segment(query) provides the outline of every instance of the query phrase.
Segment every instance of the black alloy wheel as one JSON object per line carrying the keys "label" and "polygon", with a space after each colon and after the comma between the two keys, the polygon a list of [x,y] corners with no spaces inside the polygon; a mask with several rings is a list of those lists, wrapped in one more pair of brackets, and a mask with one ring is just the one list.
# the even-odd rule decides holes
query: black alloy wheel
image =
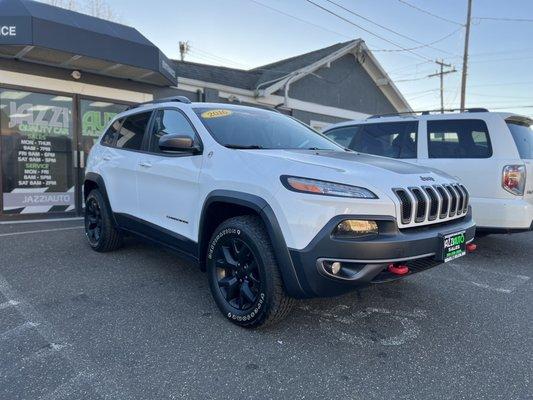
{"label": "black alloy wheel", "polygon": [[101,211],[98,203],[95,197],[92,197],[87,200],[85,212],[86,214],[85,222],[86,232],[87,237],[91,244],[95,245],[99,242],[102,235],[103,220]]}
{"label": "black alloy wheel", "polygon": [[217,283],[222,296],[229,305],[241,311],[246,311],[254,308],[258,300],[261,289],[261,283],[258,265],[257,258],[252,249],[241,239],[234,237],[226,237],[225,240],[221,240],[216,252],[215,271]]}

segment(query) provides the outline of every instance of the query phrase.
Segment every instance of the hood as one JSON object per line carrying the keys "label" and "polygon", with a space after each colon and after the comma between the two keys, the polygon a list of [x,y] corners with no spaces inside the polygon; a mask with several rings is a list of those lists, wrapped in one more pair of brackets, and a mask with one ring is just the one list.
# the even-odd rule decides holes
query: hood
{"label": "hood", "polygon": [[352,152],[296,150],[249,150],[245,151],[250,157],[249,162],[265,173],[264,165],[259,161],[262,157],[280,159],[276,162],[267,164],[273,166],[279,166],[273,170],[269,168],[269,173],[277,173],[281,175],[291,175],[331,181],[376,189],[390,194],[390,188],[431,185],[437,183],[441,184],[454,182],[453,178],[442,172],[434,169],[389,158]]}

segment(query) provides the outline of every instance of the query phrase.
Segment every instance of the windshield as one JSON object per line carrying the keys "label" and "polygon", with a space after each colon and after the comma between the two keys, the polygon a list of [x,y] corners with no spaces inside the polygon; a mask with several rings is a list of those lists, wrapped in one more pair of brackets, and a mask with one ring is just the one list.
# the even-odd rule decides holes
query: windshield
{"label": "windshield", "polygon": [[524,159],[533,159],[533,132],[530,126],[524,123],[512,122],[508,121],[507,124],[511,132],[515,142],[521,158]]}
{"label": "windshield", "polygon": [[195,112],[217,142],[227,147],[246,149],[304,149],[321,150],[344,151],[344,149],[329,139],[301,123],[287,116],[272,111],[250,108],[225,108],[196,108]]}

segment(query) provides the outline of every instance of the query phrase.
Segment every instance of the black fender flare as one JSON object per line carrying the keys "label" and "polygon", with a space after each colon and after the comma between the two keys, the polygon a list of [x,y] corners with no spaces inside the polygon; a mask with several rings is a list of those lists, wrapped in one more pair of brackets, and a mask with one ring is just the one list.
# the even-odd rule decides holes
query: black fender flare
{"label": "black fender flare", "polygon": [[201,213],[199,227],[199,249],[204,248],[205,243],[201,242],[210,239],[204,239],[203,231],[205,224],[206,213],[210,205],[215,202],[223,202],[247,207],[255,211],[261,218],[266,228],[274,250],[280,269],[285,288],[289,296],[297,298],[307,297],[305,292],[300,283],[281,229],[274,212],[266,200],[256,195],[242,192],[227,190],[216,190],[208,194],[204,202]]}
{"label": "black fender flare", "polygon": [[[89,172],[85,175],[84,184],[84,188],[86,183],[87,182],[91,182],[97,185],[98,189],[102,194],[104,198],[106,208],[115,226],[118,227],[118,224],[116,220],[110,204],[105,183],[101,175],[93,172]],[[89,193],[84,192],[84,197],[83,202]]]}

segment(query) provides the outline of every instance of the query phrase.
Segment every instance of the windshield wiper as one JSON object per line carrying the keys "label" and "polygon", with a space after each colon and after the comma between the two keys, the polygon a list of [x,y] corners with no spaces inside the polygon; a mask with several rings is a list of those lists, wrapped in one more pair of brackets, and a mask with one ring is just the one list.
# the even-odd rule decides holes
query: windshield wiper
{"label": "windshield wiper", "polygon": [[263,149],[265,148],[259,145],[248,145],[230,144],[225,144],[224,146],[228,148],[235,149]]}

